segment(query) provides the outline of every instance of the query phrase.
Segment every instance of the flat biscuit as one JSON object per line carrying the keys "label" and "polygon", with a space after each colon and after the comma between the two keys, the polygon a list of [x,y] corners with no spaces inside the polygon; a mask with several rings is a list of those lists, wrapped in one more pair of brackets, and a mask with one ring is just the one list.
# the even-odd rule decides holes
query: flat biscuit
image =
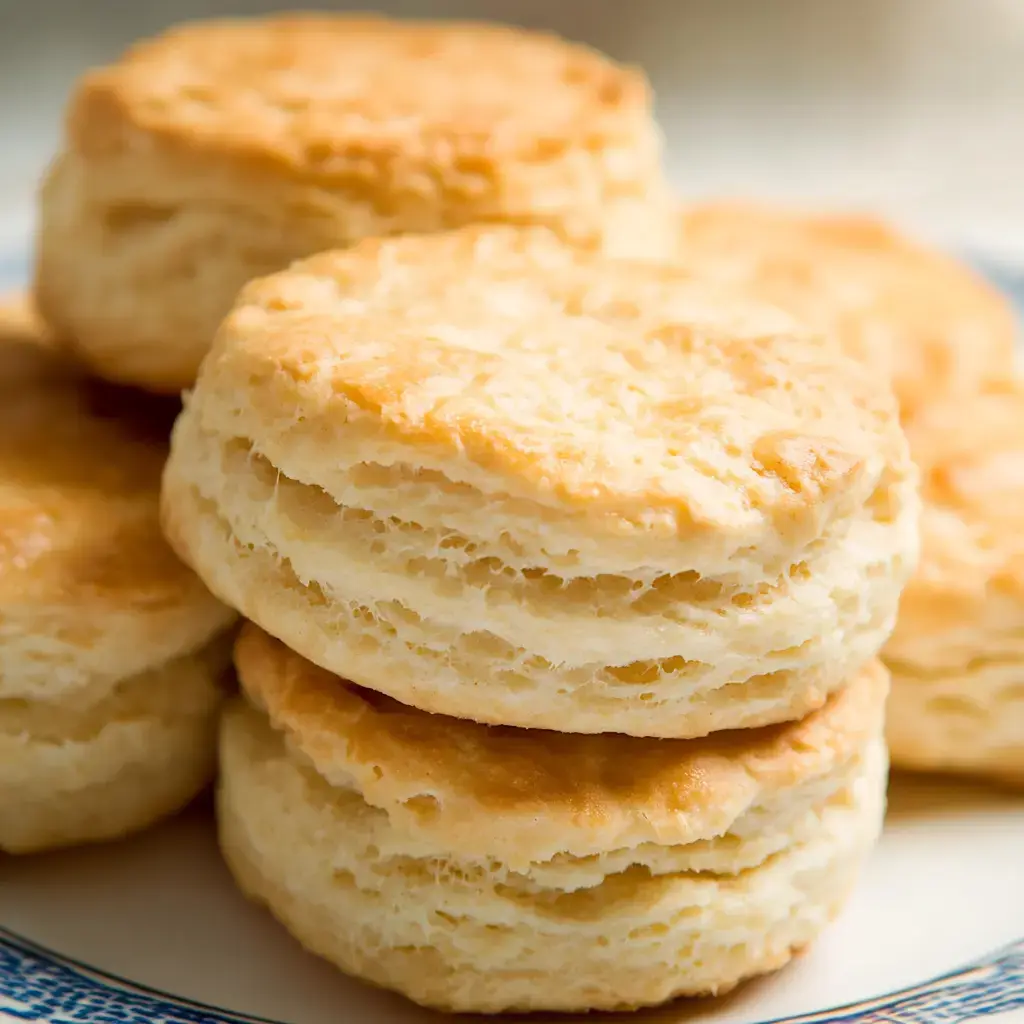
{"label": "flat biscuit", "polygon": [[973,399],[939,404],[922,413],[908,428],[914,455],[923,469],[922,564],[903,594],[897,627],[883,654],[894,676],[888,730],[894,764],[902,767],[976,774],[1024,785],[1024,383],[1010,379]]}
{"label": "flat biscuit", "polygon": [[69,103],[64,146],[41,191],[36,292],[44,317],[102,377],[169,393],[190,386],[219,322],[244,283],[307,255],[376,235],[443,230],[476,221],[547,224],[582,245],[606,247],[618,253],[669,254],[673,244],[669,196],[660,169],[660,141],[644,76],[589,49],[541,33],[470,23],[403,22],[362,16],[286,15],[259,20],[205,22],[181,27],[130,48],[116,63],[84,75]]}
{"label": "flat biscuit", "polygon": [[888,676],[875,662],[805,722],[690,741],[653,740],[610,735],[590,737],[483,726],[416,712],[321,671],[252,626],[246,626],[235,652],[242,688],[263,711],[241,700],[227,712],[222,735],[220,823],[223,850],[243,889],[272,910],[305,945],[349,972],[435,1007],[460,1011],[623,1009],[659,1003],[678,995],[722,992],[752,975],[775,969],[813,940],[841,905],[881,825],[885,771],[881,731]]}
{"label": "flat biscuit", "polygon": [[[65,358],[40,335],[20,297],[0,311],[0,849],[20,850],[108,837],[138,827],[188,799],[208,779],[212,758],[212,728],[223,691],[224,656],[217,653],[218,638],[234,617],[175,556],[159,533],[158,490],[174,406],[83,380]],[[143,744],[131,724],[144,719],[149,739]],[[153,784],[149,794],[139,779]]]}
{"label": "flat biscuit", "polygon": [[882,221],[861,215],[815,214],[740,202],[711,202],[681,209],[679,257],[699,275],[743,283],[810,323],[836,333],[851,354],[891,376],[904,413],[907,417],[924,404],[941,397],[968,396],[1012,369],[1017,328],[1010,303],[963,263],[905,237]]}
{"label": "flat biscuit", "polygon": [[164,485],[164,525],[173,546],[220,597],[314,662],[417,707],[487,722],[577,731],[682,737],[797,718],[816,707],[880,647],[891,628],[900,588],[915,562],[917,506],[914,475],[891,394],[875,375],[778,312],[697,282],[675,268],[614,262],[571,248],[541,229],[469,228],[450,234],[375,241],[312,259],[248,287],[222,329],[175,433]]}

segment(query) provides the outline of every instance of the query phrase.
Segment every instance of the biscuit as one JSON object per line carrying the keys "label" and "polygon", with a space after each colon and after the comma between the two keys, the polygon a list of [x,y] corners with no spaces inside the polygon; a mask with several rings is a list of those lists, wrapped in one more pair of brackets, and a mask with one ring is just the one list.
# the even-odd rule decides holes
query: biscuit
{"label": "biscuit", "polygon": [[140,827],[185,803],[211,777],[215,724],[230,656],[221,635],[234,617],[173,554],[159,532],[158,490],[173,409],[154,408],[154,400],[82,380],[40,334],[25,306],[0,313],[0,850],[18,852],[112,837]]}
{"label": "biscuit", "polygon": [[470,227],[450,234],[367,241],[350,250],[319,256],[248,287],[224,326],[176,429],[164,482],[163,523],[172,545],[222,599],[317,664],[422,709],[485,722],[571,731],[681,737],[796,718],[819,706],[887,637],[916,549],[916,480],[891,394],[873,375],[779,313],[691,282],[673,267],[613,262],[569,247],[546,231]]}
{"label": "biscuit", "polygon": [[660,170],[660,137],[651,115],[649,89],[643,75],[584,47],[543,34],[469,23],[400,22],[364,17],[290,15],[263,20],[206,22],[182,27],[131,48],[117,63],[85,75],[69,103],[64,146],[41,191],[36,292],[44,316],[101,377],[169,393],[190,386],[218,324],[244,283],[318,251],[346,246],[368,236],[441,230],[477,221],[546,224],[582,245],[606,247],[618,253],[670,253],[675,241],[667,189]]}
{"label": "biscuit", "polygon": [[937,405],[921,414],[908,428],[913,453],[921,467],[924,505],[922,521],[922,558],[920,568],[904,593],[896,629],[883,654],[894,676],[888,730],[894,764],[901,767],[977,774],[1024,785],[1024,383],[1009,381],[971,400]]}
{"label": "biscuit", "polygon": [[232,705],[223,724],[219,818],[223,852],[245,892],[268,906],[303,944],[345,970],[430,1006],[459,1011],[623,1009],[663,1002],[678,995],[724,992],[745,978],[777,968],[814,939],[841,905],[880,829],[886,780],[882,722],[888,674],[873,661],[839,694],[802,722],[684,742],[609,735],[589,736],[484,726],[415,711],[317,668],[251,625],[245,626],[236,650],[236,662],[247,699]]}
{"label": "biscuit", "polygon": [[889,374],[906,416],[937,397],[968,396],[1011,370],[1017,327],[1011,306],[999,293],[960,262],[908,239],[881,221],[858,215],[812,214],[745,203],[713,202],[681,210],[679,257],[699,275],[740,282],[813,325],[837,334],[851,354]]}

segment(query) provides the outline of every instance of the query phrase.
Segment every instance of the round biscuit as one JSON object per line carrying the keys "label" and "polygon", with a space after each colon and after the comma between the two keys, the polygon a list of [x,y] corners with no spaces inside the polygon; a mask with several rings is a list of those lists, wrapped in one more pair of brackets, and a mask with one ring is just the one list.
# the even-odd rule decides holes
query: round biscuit
{"label": "round biscuit", "polygon": [[776,310],[694,280],[677,268],[613,261],[570,247],[547,231],[491,228],[365,242],[350,250],[322,255],[249,286],[226,321],[175,432],[164,488],[164,526],[173,546],[223,600],[318,664],[420,708],[481,721],[576,731],[683,737],[798,718],[816,708],[878,649],[891,629],[900,589],[915,561],[917,518],[916,480],[891,394],[878,377]]}
{"label": "round biscuit", "polygon": [[157,391],[176,392],[191,385],[219,322],[244,283],[305,256],[371,236],[441,230],[476,221],[547,224],[580,244],[626,253],[669,253],[673,244],[668,195],[660,170],[660,144],[644,76],[591,50],[541,33],[470,23],[403,22],[363,16],[285,15],[264,19],[204,22],[180,27],[130,48],[117,62],[84,75],[70,100],[64,145],[41,191],[35,290],[43,315],[58,334],[72,344],[97,375]]}
{"label": "round biscuit", "polygon": [[223,723],[219,813],[222,848],[243,890],[268,907],[304,945],[349,972],[437,1008],[460,1011],[623,1009],[659,1003],[679,995],[721,993],[749,976],[776,969],[815,938],[841,905],[881,827],[886,759],[881,737],[887,675],[875,662],[820,711],[800,723],[688,741],[573,735],[483,726],[405,708],[321,671],[249,625],[235,652],[240,679],[250,699],[231,706]]}

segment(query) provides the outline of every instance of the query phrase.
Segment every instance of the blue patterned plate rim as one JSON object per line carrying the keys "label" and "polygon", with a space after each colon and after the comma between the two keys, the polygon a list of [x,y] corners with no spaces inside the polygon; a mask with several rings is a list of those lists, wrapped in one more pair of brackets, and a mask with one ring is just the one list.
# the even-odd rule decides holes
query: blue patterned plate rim
{"label": "blue patterned plate rim", "polygon": [[[134,982],[54,952],[0,927],[0,1019],[36,1024],[52,1024],[59,1021],[102,1021],[106,1024],[283,1024],[270,1019],[241,1013],[184,998]],[[775,1019],[764,1024],[881,1024],[887,1020],[901,1024],[934,1024],[972,1021],[1009,1011],[1024,1011],[1024,939],[955,970],[902,990],[827,1010]]]}
{"label": "blue patterned plate rim", "polygon": [[[0,1022],[15,1021],[27,1024],[62,1024],[68,1022],[115,1024],[285,1024],[277,1020],[237,1012],[184,998],[123,978],[70,957],[56,953],[0,926]],[[1017,1010],[1024,1020],[1024,938],[973,962],[913,986],[832,1009],[773,1019],[762,1024],[959,1024]],[[1024,315],[1024,268],[980,256],[969,260],[1013,298]],[[15,287],[27,278],[29,259],[23,250],[0,252],[0,289]]]}

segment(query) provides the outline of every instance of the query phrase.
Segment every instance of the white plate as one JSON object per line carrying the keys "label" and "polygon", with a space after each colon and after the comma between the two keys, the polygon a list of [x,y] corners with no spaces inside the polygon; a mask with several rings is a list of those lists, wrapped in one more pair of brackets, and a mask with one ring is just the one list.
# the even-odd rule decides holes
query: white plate
{"label": "white plate", "polygon": [[[127,842],[32,858],[0,858],[0,1023],[111,1024],[212,1024],[256,1018],[290,1024],[419,1024],[440,1018],[347,978],[302,951],[263,911],[247,904],[233,887],[217,853],[209,806],[204,803],[177,819]],[[849,907],[813,949],[780,974],[744,987],[726,999],[685,1002],[624,1018],[636,1022],[746,1024],[779,1019],[824,1022],[928,1024],[984,1019],[988,1024],[1024,1021],[1024,798],[968,785],[900,777],[893,782],[886,832]],[[24,264],[0,256],[0,288],[22,277]]]}
{"label": "white plate", "polygon": [[[85,1023],[217,1019],[217,1010],[198,1018],[138,995],[128,996],[122,986],[78,971],[68,974],[64,956],[138,984],[228,1012],[299,1024],[337,1024],[348,1021],[381,1024],[415,1024],[436,1018],[390,995],[364,987],[301,951],[266,913],[250,905],[236,892],[217,854],[209,807],[204,806],[128,842],[45,856],[0,861],[0,920],[6,930],[39,946],[35,951],[0,935],[0,1014],[31,1021],[79,1020]],[[748,1024],[860,1001],[912,986],[1003,950],[1003,964],[912,996],[898,1016],[841,1018],[909,1022],[956,1021],[970,1017],[937,1015],[942,1004],[1006,1012],[1005,1021],[1024,1018],[1024,799],[984,789],[905,778],[894,782],[887,830],[848,909],[810,952],[780,974],[748,986],[725,1000],[682,1003],[632,1019],[665,1023],[692,1020]],[[60,981],[67,993],[47,1003],[45,993]],[[88,996],[92,1012],[75,1015],[71,1009]],[[120,1003],[141,999],[130,1014]]]}

